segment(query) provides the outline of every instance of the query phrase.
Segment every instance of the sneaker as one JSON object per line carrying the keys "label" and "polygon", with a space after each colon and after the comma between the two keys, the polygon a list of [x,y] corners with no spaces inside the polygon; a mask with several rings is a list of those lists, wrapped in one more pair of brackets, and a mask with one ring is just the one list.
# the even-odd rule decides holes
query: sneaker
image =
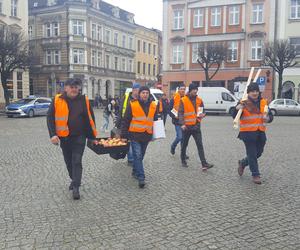
{"label": "sneaker", "polygon": [[182,160],[182,167],[188,167],[188,165],[185,159],[183,162]]}
{"label": "sneaker", "polygon": [[242,176],[244,172],[245,167],[242,165],[242,161],[240,159],[238,162],[238,172],[239,176]]}
{"label": "sneaker", "polygon": [[189,156],[186,155],[185,159],[188,160],[190,159]]}
{"label": "sneaker", "polygon": [[141,188],[141,189],[145,187],[145,181],[143,180],[139,180],[139,184],[138,182],[139,188]]}
{"label": "sneaker", "polygon": [[171,147],[170,153],[173,155],[175,155],[175,148],[173,148]]}
{"label": "sneaker", "polygon": [[202,164],[202,171],[206,171],[214,166],[213,164],[205,163],[206,164]]}
{"label": "sneaker", "polygon": [[75,200],[79,200],[80,198],[79,188],[77,187],[73,187],[73,199]]}
{"label": "sneaker", "polygon": [[253,176],[253,182],[256,184],[260,184],[258,185],[262,184],[260,176]]}

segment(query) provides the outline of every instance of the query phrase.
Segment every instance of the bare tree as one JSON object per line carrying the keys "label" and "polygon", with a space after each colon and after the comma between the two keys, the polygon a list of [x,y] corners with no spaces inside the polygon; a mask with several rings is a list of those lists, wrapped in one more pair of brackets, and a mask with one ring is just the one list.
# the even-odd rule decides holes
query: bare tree
{"label": "bare tree", "polygon": [[[227,47],[222,43],[207,43],[199,47],[198,52],[198,57],[197,62],[198,62],[205,73],[206,81],[210,81],[217,73],[219,70],[222,64],[226,59],[227,55]],[[209,73],[212,69],[214,71],[213,72],[210,76]]]}
{"label": "bare tree", "polygon": [[279,77],[278,92],[277,98],[281,98],[282,87],[283,77],[283,73],[286,68],[292,67],[296,65],[298,63],[294,61],[294,60],[296,56],[296,52],[294,48],[291,45],[288,40],[279,40],[272,43],[266,44],[265,49],[265,54],[264,63],[266,66],[270,66],[272,68],[277,72]]}
{"label": "bare tree", "polygon": [[29,64],[28,46],[21,33],[17,33],[7,26],[0,26],[0,69],[1,81],[4,92],[5,101],[7,106],[9,103],[9,94],[7,81],[13,71],[17,69],[21,69],[25,70]]}

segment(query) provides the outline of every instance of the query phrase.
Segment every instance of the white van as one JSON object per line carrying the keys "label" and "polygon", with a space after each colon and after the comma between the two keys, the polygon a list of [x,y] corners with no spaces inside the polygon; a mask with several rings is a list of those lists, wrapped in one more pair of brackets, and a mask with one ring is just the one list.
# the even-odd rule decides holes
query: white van
{"label": "white van", "polygon": [[198,90],[198,96],[203,100],[204,104],[205,112],[210,113],[231,114],[234,110],[238,102],[238,100],[230,91],[223,87],[199,87]]}
{"label": "white van", "polygon": [[[152,89],[151,87],[150,92],[150,94],[154,101],[158,102],[161,97],[162,97],[163,93],[160,89]],[[132,92],[132,88],[127,88],[125,92],[125,94]]]}

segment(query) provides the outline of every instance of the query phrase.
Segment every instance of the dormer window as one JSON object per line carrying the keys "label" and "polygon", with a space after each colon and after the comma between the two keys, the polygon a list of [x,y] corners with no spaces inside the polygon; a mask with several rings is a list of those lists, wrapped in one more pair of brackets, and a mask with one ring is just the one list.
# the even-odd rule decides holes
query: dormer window
{"label": "dormer window", "polygon": [[48,6],[52,6],[57,4],[57,0],[48,0]]}
{"label": "dormer window", "polygon": [[133,23],[134,23],[134,15],[132,14],[128,14],[127,17],[128,22]]}
{"label": "dormer window", "polygon": [[119,8],[115,7],[112,9],[112,12],[114,16],[114,17],[119,18],[120,18],[119,12]]}

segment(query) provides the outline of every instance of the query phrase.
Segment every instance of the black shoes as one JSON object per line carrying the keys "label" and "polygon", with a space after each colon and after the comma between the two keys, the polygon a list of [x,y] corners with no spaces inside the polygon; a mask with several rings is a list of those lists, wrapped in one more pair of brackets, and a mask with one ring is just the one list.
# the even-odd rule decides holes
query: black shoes
{"label": "black shoes", "polygon": [[173,155],[175,155],[175,148],[173,148],[171,147],[170,153]]}
{"label": "black shoes", "polygon": [[138,182],[139,188],[143,189],[145,186],[145,181],[143,180],[139,180],[139,184]]}
{"label": "black shoes", "polygon": [[182,163],[182,167],[188,167],[188,165],[185,159],[184,161],[183,159]]}
{"label": "black shoes", "polygon": [[202,164],[202,171],[206,171],[214,166],[213,164],[205,163],[206,164]]}
{"label": "black shoes", "polygon": [[75,200],[79,200],[80,198],[79,187],[73,187],[73,199]]}
{"label": "black shoes", "polygon": [[69,186],[69,191],[72,191],[73,189],[73,183],[71,182]]}
{"label": "black shoes", "polygon": [[238,162],[238,172],[239,176],[242,176],[244,172],[244,165],[243,167],[242,162],[240,159]]}

